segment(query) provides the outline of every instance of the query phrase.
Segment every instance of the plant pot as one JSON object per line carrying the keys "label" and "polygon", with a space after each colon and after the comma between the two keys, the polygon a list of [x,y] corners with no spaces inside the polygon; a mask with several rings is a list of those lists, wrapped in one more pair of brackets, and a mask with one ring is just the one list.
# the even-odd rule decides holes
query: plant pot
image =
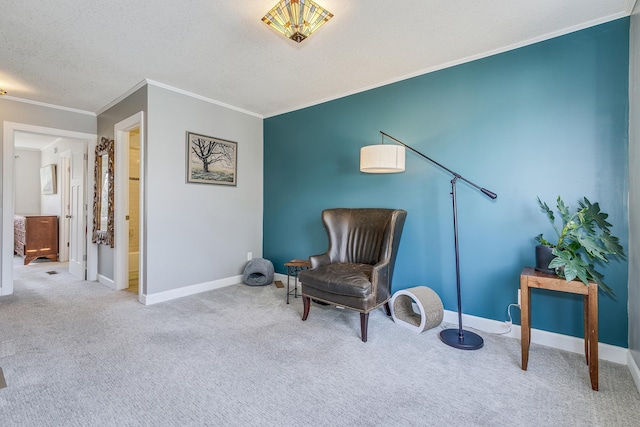
{"label": "plant pot", "polygon": [[541,272],[549,274],[556,274],[555,270],[549,268],[549,263],[556,257],[552,254],[553,248],[546,246],[541,245],[537,245],[535,249],[536,263],[535,270]]}

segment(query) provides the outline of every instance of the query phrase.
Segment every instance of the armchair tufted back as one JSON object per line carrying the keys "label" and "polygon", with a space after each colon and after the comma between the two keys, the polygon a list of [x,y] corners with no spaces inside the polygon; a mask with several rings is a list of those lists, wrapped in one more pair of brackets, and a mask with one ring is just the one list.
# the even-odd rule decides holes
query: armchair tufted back
{"label": "armchair tufted back", "polygon": [[390,316],[388,301],[390,297],[392,279],[396,256],[407,212],[403,210],[372,208],[353,209],[339,208],[323,210],[322,218],[329,240],[329,246],[327,252],[309,257],[311,268],[299,272],[298,277],[302,285],[302,293],[304,309],[302,320],[307,319],[312,299],[360,311],[362,341],[367,342],[368,313],[384,304]]}
{"label": "armchair tufted back", "polygon": [[[359,263],[372,265],[392,256],[395,258],[395,254],[399,240],[398,224],[400,220],[399,231],[401,231],[406,215],[405,211],[399,210],[376,208],[363,208],[357,209],[337,208],[322,211],[322,219],[329,238],[328,254],[332,263]],[[389,260],[393,266],[395,260]]]}

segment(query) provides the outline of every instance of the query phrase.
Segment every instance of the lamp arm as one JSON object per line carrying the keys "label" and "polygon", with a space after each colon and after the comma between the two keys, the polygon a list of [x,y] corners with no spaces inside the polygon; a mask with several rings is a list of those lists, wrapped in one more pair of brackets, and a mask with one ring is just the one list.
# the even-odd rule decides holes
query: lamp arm
{"label": "lamp arm", "polygon": [[479,186],[446,167],[438,162],[403,142],[393,137],[382,131],[380,131],[381,134],[410,150],[416,154],[424,158],[444,170],[448,172],[456,178],[462,180],[481,191],[484,194],[492,199],[496,199],[497,195],[491,191],[485,188]]}

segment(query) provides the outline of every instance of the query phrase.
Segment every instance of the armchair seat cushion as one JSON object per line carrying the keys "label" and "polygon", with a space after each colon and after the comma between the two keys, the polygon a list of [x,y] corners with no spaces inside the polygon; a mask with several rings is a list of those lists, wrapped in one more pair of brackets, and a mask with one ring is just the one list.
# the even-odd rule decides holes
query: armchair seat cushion
{"label": "armchair seat cushion", "polygon": [[373,266],[368,264],[354,263],[337,263],[335,264],[329,264],[315,269],[302,271],[299,273],[299,277],[304,286],[320,289],[324,292],[338,295],[349,296],[364,298],[372,294],[371,273]]}
{"label": "armchair seat cushion", "polygon": [[309,257],[310,269],[299,272],[298,277],[301,283],[304,309],[302,320],[307,320],[312,299],[318,301],[354,310],[360,312],[362,342],[367,342],[368,315],[372,311],[384,304],[387,315],[391,315],[388,304],[396,255],[407,211],[381,208],[337,208],[323,210],[322,218],[329,241],[329,247],[325,253]]}

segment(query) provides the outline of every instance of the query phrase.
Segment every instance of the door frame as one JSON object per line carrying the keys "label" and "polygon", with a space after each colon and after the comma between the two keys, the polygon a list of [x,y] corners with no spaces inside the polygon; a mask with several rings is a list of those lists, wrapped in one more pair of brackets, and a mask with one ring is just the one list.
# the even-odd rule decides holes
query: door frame
{"label": "door frame", "polygon": [[[0,296],[13,294],[13,291],[14,215],[14,146],[15,132],[19,131],[43,134],[76,139],[83,141],[88,152],[88,164],[93,164],[94,153],[98,135],[46,127],[5,121],[3,122],[2,163],[2,225],[1,230],[2,242],[1,253]],[[91,234],[87,232],[87,280],[97,280],[97,245],[91,244]],[[86,179],[85,200],[89,200],[87,193],[89,188],[93,189],[93,174],[87,173]],[[87,224],[93,224],[93,212],[85,205]]]}
{"label": "door frame", "polygon": [[114,279],[116,289],[123,289],[128,287],[128,233],[127,220],[128,210],[124,207],[128,206],[128,199],[129,187],[128,183],[129,171],[129,131],[138,128],[140,133],[140,143],[139,220],[139,272],[138,301],[143,303],[146,295],[145,234],[145,219],[144,200],[146,152],[144,121],[144,113],[141,111],[119,122],[114,125],[115,173],[115,199],[114,226],[115,230]]}
{"label": "door frame", "polygon": [[66,150],[60,153],[60,168],[59,166],[60,180],[61,184],[59,189],[61,194],[61,213],[59,221],[59,254],[58,259],[61,263],[69,260],[69,246],[70,242],[69,233],[69,227],[70,219],[66,216],[70,215],[70,172],[69,170],[71,162],[71,150]]}

